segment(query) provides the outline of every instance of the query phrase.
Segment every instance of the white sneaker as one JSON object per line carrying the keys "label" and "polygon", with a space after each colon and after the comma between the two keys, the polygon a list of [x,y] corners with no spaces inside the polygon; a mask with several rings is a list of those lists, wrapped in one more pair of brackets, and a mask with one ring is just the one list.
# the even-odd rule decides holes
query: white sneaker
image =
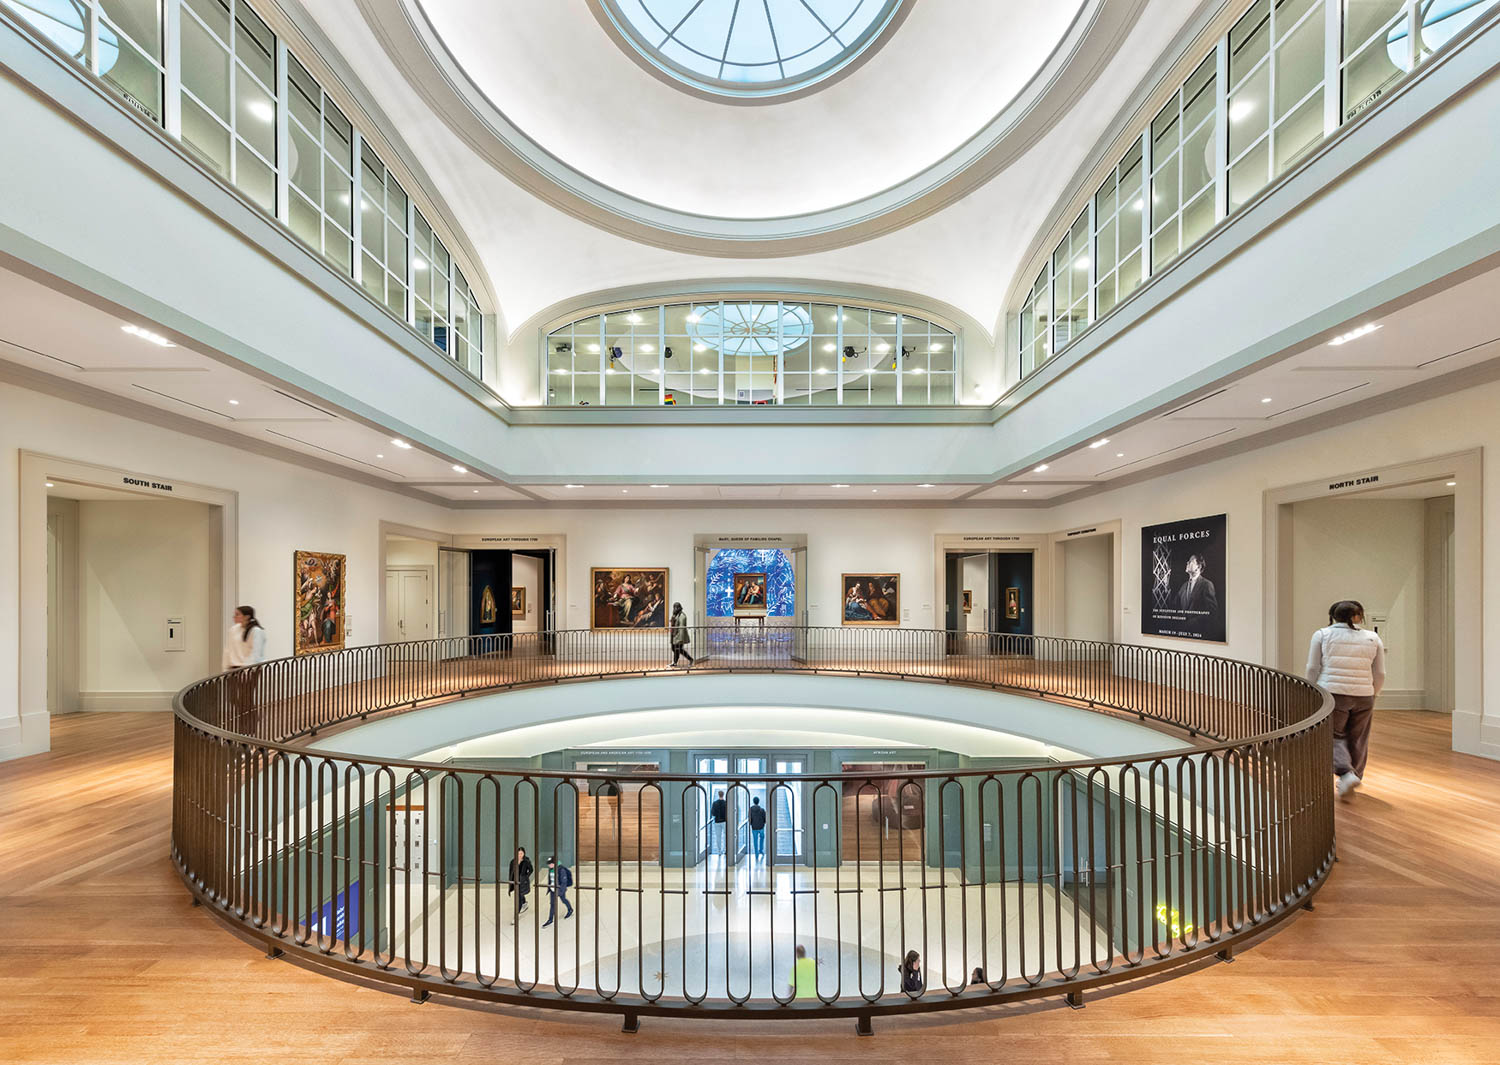
{"label": "white sneaker", "polygon": [[1353,791],[1361,785],[1361,778],[1352,771],[1348,771],[1337,778],[1336,789],[1339,797],[1346,800],[1351,797]]}

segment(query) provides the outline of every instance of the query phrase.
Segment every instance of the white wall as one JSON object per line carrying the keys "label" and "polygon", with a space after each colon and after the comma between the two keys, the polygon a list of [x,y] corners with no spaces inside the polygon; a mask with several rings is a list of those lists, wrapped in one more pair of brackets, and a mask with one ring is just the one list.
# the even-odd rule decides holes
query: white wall
{"label": "white wall", "polygon": [[1306,634],[1326,625],[1329,605],[1342,599],[1358,599],[1366,608],[1368,628],[1371,615],[1385,615],[1390,620],[1380,627],[1387,646],[1387,679],[1383,705],[1419,705],[1424,681],[1425,633],[1425,507],[1422,500],[1330,499],[1292,504],[1292,579],[1293,659],[1279,663],[1284,668],[1299,672],[1306,662]]}
{"label": "white wall", "polygon": [[534,632],[539,631],[542,560],[518,554],[512,556],[512,585],[526,588],[525,616],[512,618],[513,632]]}
{"label": "white wall", "polygon": [[[86,500],[79,502],[79,594],[80,704],[82,709],[168,709],[174,692],[219,668],[222,633],[218,600],[220,587],[219,508],[200,503],[169,500],[118,501]],[[182,650],[166,651],[167,618],[181,618]]]}
{"label": "white wall", "polygon": [[[25,750],[46,749],[46,698],[19,705],[21,626],[45,626],[45,594],[23,609],[19,601],[20,492],[44,494],[43,484],[19,485],[19,449],[120,469],[157,480],[188,482],[229,490],[237,494],[239,519],[234,603],[255,605],[266,628],[270,657],[291,655],[292,551],[297,548],[343,553],[348,556],[348,643],[375,643],[379,632],[379,590],[384,577],[378,565],[381,520],[425,528],[448,525],[448,510],[221,444],[194,438],[47,395],[0,382],[0,758]],[[205,618],[204,635],[217,647],[229,618]],[[28,663],[28,668],[45,669],[44,663]]]}
{"label": "white wall", "polygon": [[1076,639],[1107,641],[1111,639],[1114,606],[1112,599],[1115,554],[1114,537],[1101,535],[1065,541],[1061,544],[1063,571],[1063,610],[1062,635]]}

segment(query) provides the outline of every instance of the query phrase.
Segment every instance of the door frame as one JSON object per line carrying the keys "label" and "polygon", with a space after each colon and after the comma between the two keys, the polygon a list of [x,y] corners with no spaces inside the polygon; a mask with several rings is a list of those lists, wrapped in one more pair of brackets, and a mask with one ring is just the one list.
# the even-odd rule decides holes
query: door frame
{"label": "door frame", "polygon": [[933,607],[934,627],[945,630],[947,614],[946,563],[950,554],[1013,553],[1032,553],[1033,607],[1032,633],[1039,636],[1051,630],[1054,619],[1052,598],[1053,542],[1049,533],[937,533],[934,538],[934,560]]}
{"label": "door frame", "polygon": [[1066,628],[1066,553],[1062,545],[1082,539],[1110,536],[1114,537],[1112,554],[1111,579],[1110,642],[1121,642],[1121,609],[1123,585],[1123,524],[1120,518],[1050,533],[1051,553],[1051,605],[1058,635],[1065,635]]}
{"label": "door frame", "polygon": [[1281,561],[1290,554],[1291,504],[1311,500],[1349,497],[1398,486],[1442,479],[1454,479],[1454,573],[1472,575],[1472,580],[1456,579],[1454,589],[1452,750],[1500,760],[1500,710],[1488,715],[1484,713],[1483,450],[1478,448],[1421,460],[1328,475],[1323,478],[1269,489],[1263,493],[1263,622],[1261,660],[1271,665],[1282,664],[1299,634],[1289,632],[1293,574]]}
{"label": "door frame", "polygon": [[[422,573],[427,580],[428,596],[427,610],[429,629],[428,639],[435,638],[437,625],[436,594],[436,567],[416,564],[388,565],[384,571],[387,581],[391,574],[414,573]],[[386,617],[384,611],[381,616],[382,642],[404,642],[422,637],[412,637],[403,634],[398,639],[396,634],[384,632]],[[382,596],[382,606],[383,610],[390,606],[388,596]]]}

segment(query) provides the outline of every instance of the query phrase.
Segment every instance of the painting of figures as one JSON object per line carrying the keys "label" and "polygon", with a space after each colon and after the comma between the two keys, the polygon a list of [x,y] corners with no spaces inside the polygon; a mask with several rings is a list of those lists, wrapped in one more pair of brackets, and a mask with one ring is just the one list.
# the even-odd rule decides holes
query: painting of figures
{"label": "painting of figures", "polygon": [[842,574],[843,601],[842,624],[896,626],[900,622],[899,574],[846,574]]}
{"label": "painting of figures", "polygon": [[767,612],[767,573],[735,573],[733,577],[733,616],[765,616]]}
{"label": "painting of figures", "polygon": [[642,629],[664,629],[667,623],[668,601],[668,570],[664,568],[592,568],[590,579],[592,587],[591,612],[591,627],[596,630]]}
{"label": "painting of figures", "polygon": [[299,655],[343,648],[345,643],[345,570],[346,558],[343,554],[300,551],[294,551],[294,654]]}

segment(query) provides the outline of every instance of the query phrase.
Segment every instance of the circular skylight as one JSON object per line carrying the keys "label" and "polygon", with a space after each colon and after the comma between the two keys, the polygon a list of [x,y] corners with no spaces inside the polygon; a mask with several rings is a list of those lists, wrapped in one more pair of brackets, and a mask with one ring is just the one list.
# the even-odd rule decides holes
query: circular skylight
{"label": "circular skylight", "polygon": [[780,311],[775,303],[725,303],[721,313],[718,305],[696,307],[687,328],[695,341],[729,356],[774,356],[803,345],[813,333],[813,324],[807,311],[802,305],[783,305]]}
{"label": "circular skylight", "polygon": [[599,0],[617,28],[650,63],[688,83],[724,95],[753,98],[775,96],[818,81],[844,67],[876,41],[891,24],[901,0]]}

